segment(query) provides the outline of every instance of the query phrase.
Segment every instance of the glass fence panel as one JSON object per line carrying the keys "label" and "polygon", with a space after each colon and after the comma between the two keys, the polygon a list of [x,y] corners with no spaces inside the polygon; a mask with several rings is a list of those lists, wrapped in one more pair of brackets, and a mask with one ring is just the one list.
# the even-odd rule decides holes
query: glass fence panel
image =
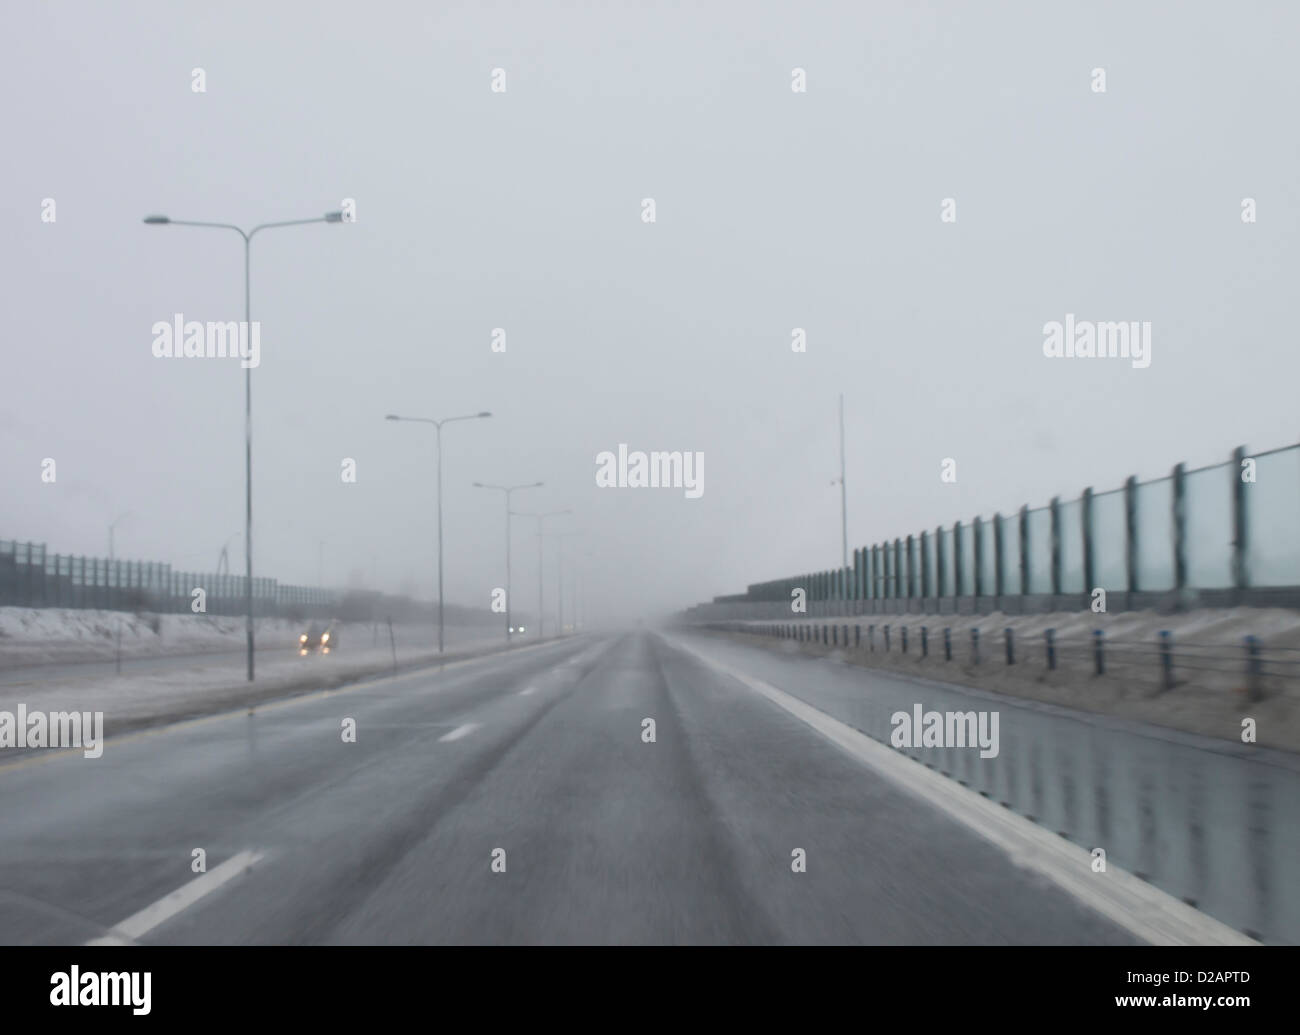
{"label": "glass fence panel", "polygon": [[1046,507],[1027,512],[1027,534],[1029,550],[1029,590],[1031,594],[1052,593],[1051,570],[1051,523],[1050,512]]}
{"label": "glass fence panel", "polygon": [[1251,584],[1257,586],[1300,585],[1300,446],[1255,458],[1255,481],[1245,483],[1248,571]]}
{"label": "glass fence panel", "polygon": [[1021,593],[1019,561],[1020,537],[1019,514],[1005,515],[1002,522],[1002,540],[1003,544],[1002,567],[1003,590],[1006,595],[1015,595]]}
{"label": "glass fence panel", "polygon": [[[1127,590],[1126,539],[1125,498],[1123,490],[1093,495],[1092,513],[1094,576],[1098,586],[1110,593]],[[1089,592],[1095,587],[1084,587]]]}
{"label": "glass fence panel", "polygon": [[1225,588],[1234,585],[1231,559],[1233,534],[1232,508],[1233,476],[1230,464],[1223,464],[1184,475],[1184,490],[1185,554],[1188,586],[1200,588]]}
{"label": "glass fence panel", "polygon": [[981,582],[981,589],[984,595],[993,595],[996,591],[996,579],[995,522],[991,519],[982,522],[980,534],[982,554],[980,558],[979,571]]}
{"label": "glass fence panel", "polygon": [[961,543],[962,557],[961,561],[962,575],[962,594],[970,597],[974,592],[975,559],[974,552],[974,532],[972,523],[967,522],[962,525],[961,532]]}
{"label": "glass fence panel", "polygon": [[1083,552],[1082,503],[1078,499],[1059,504],[1061,575],[1061,589],[1063,593],[1082,593],[1085,588],[1083,584]]}
{"label": "glass fence panel", "polygon": [[954,575],[953,540],[953,530],[949,528],[944,528],[941,533],[938,544],[942,556],[943,576],[942,584],[938,588],[938,596],[953,596],[955,583]]}
{"label": "glass fence panel", "polygon": [[1138,588],[1142,591],[1159,591],[1171,589],[1174,585],[1172,550],[1172,479],[1165,478],[1156,481],[1138,485],[1136,491],[1138,570]]}
{"label": "glass fence panel", "polygon": [[929,575],[928,591],[931,596],[936,595],[937,589],[936,583],[937,573],[937,566],[936,539],[933,532],[926,534],[925,541],[925,562]]}

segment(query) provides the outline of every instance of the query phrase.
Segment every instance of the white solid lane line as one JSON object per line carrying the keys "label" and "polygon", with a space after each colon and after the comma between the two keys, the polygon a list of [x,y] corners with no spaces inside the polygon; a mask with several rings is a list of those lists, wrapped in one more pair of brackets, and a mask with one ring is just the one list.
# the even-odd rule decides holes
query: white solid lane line
{"label": "white solid lane line", "polygon": [[458,740],[466,736],[479,727],[480,723],[466,723],[456,728],[439,738],[439,742],[450,742]]}
{"label": "white solid lane line", "polygon": [[155,928],[236,877],[262,858],[262,852],[248,850],[239,853],[210,871],[201,875],[113,927],[107,935],[88,941],[85,945],[127,945],[133,943]]}
{"label": "white solid lane line", "polygon": [[1254,940],[1109,862],[1105,874],[1092,873],[1090,853],[961,785],[775,687],[711,658],[676,638],[664,637],[668,642],[712,668],[734,678],[795,716],[859,761],[945,812],[1006,852],[1014,863],[1041,874],[1083,903],[1148,943],[1164,945],[1256,945]]}

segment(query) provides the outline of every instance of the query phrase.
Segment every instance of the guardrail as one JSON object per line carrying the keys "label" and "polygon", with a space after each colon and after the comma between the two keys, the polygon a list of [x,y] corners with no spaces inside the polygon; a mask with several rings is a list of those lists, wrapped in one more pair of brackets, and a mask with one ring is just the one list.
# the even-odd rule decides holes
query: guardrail
{"label": "guardrail", "polygon": [[702,628],[839,648],[945,663],[975,666],[1003,665],[1044,672],[1073,668],[1100,677],[1122,677],[1127,684],[1141,683],[1160,693],[1190,686],[1210,690],[1227,688],[1240,692],[1246,701],[1256,701],[1300,687],[1300,647],[1266,646],[1257,635],[1245,635],[1238,644],[1179,641],[1172,630],[1159,630],[1152,640],[1107,637],[1103,629],[1094,629],[1087,638],[1061,638],[1054,627],[1026,634],[1011,624],[984,630],[974,625],[957,637],[950,626],[898,623],[810,622],[756,622],[734,621],[700,623]]}

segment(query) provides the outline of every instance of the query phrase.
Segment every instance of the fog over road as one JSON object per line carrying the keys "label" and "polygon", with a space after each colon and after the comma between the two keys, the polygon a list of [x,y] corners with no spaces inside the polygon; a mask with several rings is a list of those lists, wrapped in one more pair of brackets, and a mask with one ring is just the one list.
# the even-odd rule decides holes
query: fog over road
{"label": "fog over road", "polygon": [[[972,829],[872,771],[809,725],[700,659],[695,651],[739,651],[771,668],[766,651],[638,630],[634,633],[579,637],[350,687],[110,740],[98,761],[52,752],[0,767],[0,939],[7,943],[74,943],[128,935],[144,943],[963,943],[1132,943],[1134,935],[1020,864]],[[190,872],[195,848],[206,851],[206,879]],[[344,719],[356,720],[356,743],[343,742]],[[791,866],[795,848],[806,853],[806,873]],[[643,740],[645,718],[655,720],[654,742]],[[504,872],[494,872],[494,850],[504,849]],[[186,887],[174,908],[160,901]]]}

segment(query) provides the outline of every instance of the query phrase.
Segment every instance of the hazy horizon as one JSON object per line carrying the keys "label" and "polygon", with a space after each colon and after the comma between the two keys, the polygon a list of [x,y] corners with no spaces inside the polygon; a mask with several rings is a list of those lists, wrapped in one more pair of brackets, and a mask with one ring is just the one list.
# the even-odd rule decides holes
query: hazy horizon
{"label": "hazy horizon", "polygon": [[[1283,338],[1298,260],[1300,143],[1273,115],[1300,102],[1300,71],[1292,58],[1300,9],[1278,5],[1154,7],[1098,3],[1073,11],[1027,3],[941,13],[910,4],[721,4],[695,10],[498,5],[227,4],[204,13],[168,4],[10,4],[13,53],[0,74],[16,104],[3,117],[14,160],[5,168],[5,276],[16,304],[5,402],[0,404],[1,538],[43,541],[55,552],[102,556],[116,516],[116,555],[206,572],[244,521],[243,373],[235,359],[161,360],[150,354],[154,322],[243,320],[242,245],[233,232],[141,224],[147,213],[241,224],[314,217],[355,199],[357,222],[271,230],[252,244],[252,319],[261,323],[261,363],[253,373],[255,574],[313,586],[324,542],[324,582],[436,595],[433,428],[384,422],[385,413],[430,417],[494,413],[444,430],[446,601],[481,608],[504,579],[504,501],[471,483],[547,483],[514,499],[520,511],[573,510],[550,524],[582,567],[588,616],[620,623],[673,611],[766,580],[840,564],[837,395],[845,393],[849,548],[999,511],[1222,460],[1239,444],[1261,450],[1296,442],[1297,353]],[[1151,322],[1152,364],[1044,357],[1043,325],[1065,319]],[[596,456],[619,447],[704,453],[703,493],[596,486]],[[515,597],[536,603],[535,523],[516,520],[512,557]],[[547,539],[545,581],[553,607],[556,541]],[[230,570],[243,572],[243,539],[233,539]],[[42,459],[57,460],[57,482],[41,482]],[[955,484],[938,478],[946,457],[958,462]],[[807,352],[791,351],[792,329],[806,329]],[[1242,222],[1242,199],[1257,202],[1257,223]],[[807,92],[791,91],[793,69],[806,70]],[[356,484],[339,479],[346,458],[356,460]],[[940,219],[944,198],[956,199],[956,222]],[[491,350],[493,329],[506,329],[506,352]],[[642,222],[643,198],[655,199],[656,222]],[[192,69],[204,69],[206,93],[192,91]]]}

